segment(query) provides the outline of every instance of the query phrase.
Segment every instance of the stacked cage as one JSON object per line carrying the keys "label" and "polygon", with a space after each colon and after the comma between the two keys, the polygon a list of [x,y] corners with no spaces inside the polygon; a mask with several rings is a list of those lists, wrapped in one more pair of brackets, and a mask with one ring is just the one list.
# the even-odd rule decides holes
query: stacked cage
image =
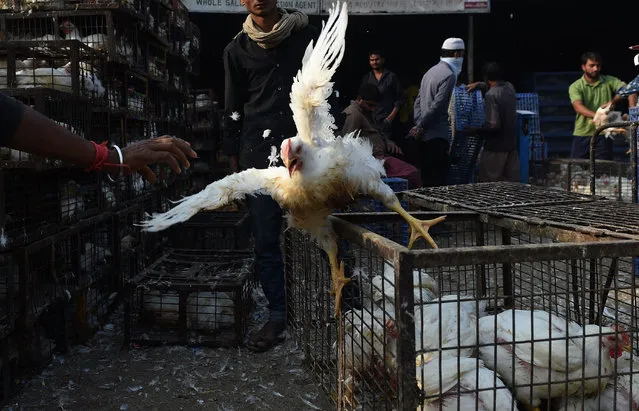
{"label": "stacked cage", "polygon": [[[137,276],[163,252],[149,245],[162,246],[164,235],[155,243],[135,225],[148,213],[166,210],[169,201],[180,198],[190,191],[189,173],[182,173],[179,179],[167,167],[153,166],[153,172],[165,179],[162,184],[151,185],[138,174],[117,177],[114,183],[101,173],[88,173],[72,165],[6,148],[0,148],[0,321],[0,401],[6,400],[16,389],[15,382],[28,370],[36,370],[49,362],[55,352],[66,350],[68,344],[83,341],[99,327],[121,300],[126,281]],[[107,142],[123,147],[141,140],[167,134],[188,138],[186,133],[189,74],[198,56],[190,47],[192,33],[200,33],[190,21],[184,5],[180,1],[132,0],[121,1],[101,0],[19,0],[6,4],[0,17],[0,89],[78,135],[98,143]]]}
{"label": "stacked cage", "polygon": [[219,105],[216,95],[212,89],[198,89],[192,91],[188,105],[188,114],[191,119],[191,132],[194,148],[200,155],[200,159],[194,163],[194,171],[198,176],[198,180],[201,180],[201,185],[205,185],[211,181],[216,179],[226,174],[226,170],[218,160],[221,158],[221,143],[220,139],[221,133]]}
{"label": "stacked cage", "polygon": [[[382,237],[363,228],[366,223],[383,221],[392,224],[404,223],[398,215],[390,213],[383,215],[341,214],[331,219],[335,231],[349,243],[343,254],[350,290],[342,300],[341,316],[335,319],[330,274],[324,253],[310,236],[295,230],[286,231],[286,261],[289,301],[289,322],[317,380],[343,409],[581,409],[602,409],[600,405],[616,404],[617,409],[630,409],[629,398],[636,398],[637,390],[632,381],[637,378],[637,313],[632,258],[639,249],[639,242],[611,231],[600,232],[547,226],[540,221],[508,219],[499,211],[485,213],[479,209],[511,207],[517,200],[522,207],[542,206],[543,188],[526,198],[527,185],[524,190],[505,192],[504,187],[469,198],[455,192],[448,203],[439,202],[439,209],[448,209],[446,222],[431,234],[440,249],[406,249],[396,237]],[[558,207],[605,206],[622,203],[584,198],[561,192],[550,192],[547,199]],[[413,212],[421,220],[441,216],[442,211]],[[464,208],[458,198],[479,210],[449,211]]]}
{"label": "stacked cage", "polygon": [[223,346],[236,346],[244,343],[250,319],[251,292],[254,285],[253,264],[253,253],[248,247],[248,215],[244,212],[205,212],[199,214],[187,222],[179,224],[168,230],[168,249],[147,268],[126,282],[125,313],[125,342],[141,344],[177,344]]}

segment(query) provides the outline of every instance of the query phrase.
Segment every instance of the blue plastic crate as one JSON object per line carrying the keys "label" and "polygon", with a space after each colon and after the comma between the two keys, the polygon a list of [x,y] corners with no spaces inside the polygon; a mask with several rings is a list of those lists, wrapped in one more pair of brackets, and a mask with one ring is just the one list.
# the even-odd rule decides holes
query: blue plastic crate
{"label": "blue plastic crate", "polygon": [[517,104],[516,109],[519,110],[529,111],[533,112],[537,114],[536,118],[530,122],[530,134],[539,134],[541,129],[540,125],[539,114],[539,95],[536,93],[517,93]]}
{"label": "blue plastic crate", "polygon": [[542,161],[548,159],[548,145],[540,134],[531,134],[531,143],[530,160],[535,161]]}
{"label": "blue plastic crate", "polygon": [[[393,224],[389,223],[375,223],[371,224],[365,224],[363,227],[378,234],[395,240],[404,245],[408,245],[408,225],[405,223],[400,224],[398,232],[394,232]],[[356,208],[360,210],[374,212],[381,212],[388,211],[381,201],[367,198],[359,200]],[[408,183],[407,179],[393,177],[381,179],[395,192],[399,192],[408,190]],[[403,201],[400,201],[402,207],[407,208],[407,204]]]}

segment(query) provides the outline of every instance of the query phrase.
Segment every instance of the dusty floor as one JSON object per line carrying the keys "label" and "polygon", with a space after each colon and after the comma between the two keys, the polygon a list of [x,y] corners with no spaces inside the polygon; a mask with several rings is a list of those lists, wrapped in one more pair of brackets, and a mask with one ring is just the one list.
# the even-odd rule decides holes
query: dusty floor
{"label": "dusty floor", "polygon": [[329,410],[334,408],[303,366],[303,355],[291,337],[268,353],[256,354],[242,348],[230,349],[190,348],[179,346],[149,348],[145,347],[122,350],[122,315],[120,309],[106,326],[84,345],[73,347],[67,355],[57,357],[40,375],[28,381],[23,389],[3,410],[194,410],[202,409],[215,410]]}

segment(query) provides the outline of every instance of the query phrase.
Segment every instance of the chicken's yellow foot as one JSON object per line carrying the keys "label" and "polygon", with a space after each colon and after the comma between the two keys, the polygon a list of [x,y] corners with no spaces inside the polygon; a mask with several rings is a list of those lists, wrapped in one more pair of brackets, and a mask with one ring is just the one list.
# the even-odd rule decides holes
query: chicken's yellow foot
{"label": "chicken's yellow foot", "polygon": [[335,318],[339,317],[341,313],[342,293],[342,288],[352,280],[344,276],[344,261],[338,263],[337,256],[337,245],[333,246],[327,252],[330,266],[333,289],[331,293],[335,298]]}
{"label": "chicken's yellow foot", "polygon": [[429,228],[445,220],[446,216],[442,216],[431,220],[420,220],[410,215],[407,211],[403,209],[400,203],[398,201],[392,206],[388,208],[396,212],[407,221],[410,227],[411,233],[409,241],[408,248],[412,248],[413,244],[418,238],[422,237],[434,248],[439,248],[428,232]]}

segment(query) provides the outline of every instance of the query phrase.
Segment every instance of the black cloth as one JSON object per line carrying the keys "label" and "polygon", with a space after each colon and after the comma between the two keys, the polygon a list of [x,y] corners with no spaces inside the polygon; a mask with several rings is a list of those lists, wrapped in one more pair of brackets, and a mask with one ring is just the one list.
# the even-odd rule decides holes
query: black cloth
{"label": "black cloth", "polygon": [[433,187],[442,186],[446,184],[450,162],[449,149],[449,145],[447,140],[439,138],[435,138],[424,142],[420,142],[419,151],[420,149],[420,166],[422,182],[423,187]]}
{"label": "black cloth", "polygon": [[510,82],[501,81],[490,87],[485,96],[485,104],[486,126],[493,132],[486,135],[486,139],[484,145],[484,149],[493,152],[510,152],[517,149],[517,114],[516,109],[517,99],[515,90]]}
{"label": "black cloth", "polygon": [[[309,43],[317,39],[319,32],[314,26],[310,25],[294,32],[276,47],[269,49],[263,49],[245,33],[241,31],[226,47],[223,55],[225,74],[225,94],[223,152],[229,156],[238,155],[240,168],[267,168],[271,145],[279,148],[282,141],[297,134],[290,107],[290,92],[293,79],[301,67],[304,53]],[[239,120],[232,120],[233,113],[239,114]],[[270,130],[269,136],[264,138],[264,130]]]}
{"label": "black cloth", "polygon": [[6,146],[10,144],[17,129],[22,120],[24,113],[24,105],[20,102],[5,94],[0,91],[0,146]]}

